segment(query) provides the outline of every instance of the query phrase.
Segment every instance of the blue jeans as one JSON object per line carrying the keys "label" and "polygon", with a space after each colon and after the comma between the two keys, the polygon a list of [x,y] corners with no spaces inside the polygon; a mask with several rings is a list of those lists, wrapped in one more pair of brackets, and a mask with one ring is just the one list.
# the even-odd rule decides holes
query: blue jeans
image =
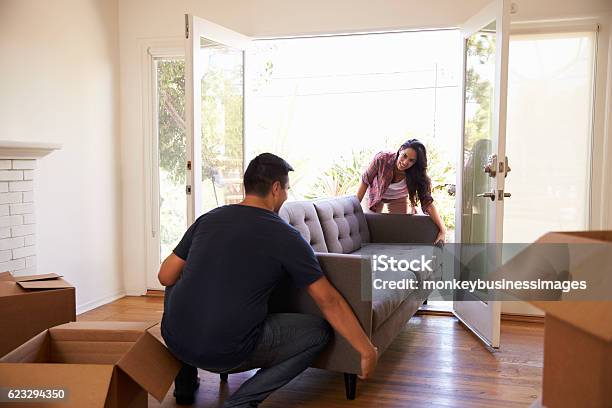
{"label": "blue jeans", "polygon": [[[224,408],[237,407],[250,407],[257,406],[274,391],[288,383],[302,372],[308,368],[328,342],[332,334],[331,326],[323,319],[313,315],[290,313],[268,314],[263,324],[262,332],[254,351],[246,360],[236,367],[198,367],[205,370],[218,373],[232,373],[246,371],[256,368],[260,368],[256,374],[243,383],[240,388],[227,399],[224,404]],[[177,377],[177,388],[179,379],[189,382],[198,374],[196,369],[184,363],[183,368]]]}

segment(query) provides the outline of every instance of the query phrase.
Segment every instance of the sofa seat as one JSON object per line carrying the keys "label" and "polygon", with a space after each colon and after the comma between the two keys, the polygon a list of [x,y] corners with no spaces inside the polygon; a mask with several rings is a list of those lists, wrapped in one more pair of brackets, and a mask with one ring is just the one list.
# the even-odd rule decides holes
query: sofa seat
{"label": "sofa seat", "polygon": [[[386,255],[388,260],[392,257],[398,260],[405,260],[410,261],[414,259],[421,259],[421,255],[425,256],[425,259],[432,259],[435,261],[433,250],[431,246],[403,244],[384,244],[368,243],[363,244],[361,248],[353,252],[352,255],[359,255],[369,257]],[[375,331],[388,319],[415,290],[409,289],[385,289],[372,289],[372,327]],[[380,279],[384,281],[390,281],[399,282],[403,279],[416,280],[421,287],[423,281],[431,279],[434,274],[434,271],[408,270],[404,271],[398,270],[394,271],[388,270],[372,270],[372,282],[374,285],[375,279]],[[436,265],[432,262],[432,270],[435,271]],[[379,262],[377,268],[385,267]]]}

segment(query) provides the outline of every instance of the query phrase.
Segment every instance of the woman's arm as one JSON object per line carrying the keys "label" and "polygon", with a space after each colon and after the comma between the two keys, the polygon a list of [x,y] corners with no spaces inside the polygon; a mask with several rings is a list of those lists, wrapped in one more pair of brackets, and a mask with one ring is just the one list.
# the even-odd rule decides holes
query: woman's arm
{"label": "woman's arm", "polygon": [[432,221],[436,224],[439,230],[438,236],[435,238],[434,244],[441,242],[443,243],[445,240],[446,229],[444,224],[432,201],[426,209],[427,214],[431,217]]}
{"label": "woman's arm", "polygon": [[361,178],[360,184],[356,195],[360,203],[363,199],[364,195],[378,173],[379,169],[379,162],[383,156],[383,152],[378,152],[368,166],[367,170],[363,174]]}
{"label": "woman's arm", "polygon": [[357,192],[357,197],[359,202],[361,203],[366,192],[368,187],[363,181],[361,181]]}

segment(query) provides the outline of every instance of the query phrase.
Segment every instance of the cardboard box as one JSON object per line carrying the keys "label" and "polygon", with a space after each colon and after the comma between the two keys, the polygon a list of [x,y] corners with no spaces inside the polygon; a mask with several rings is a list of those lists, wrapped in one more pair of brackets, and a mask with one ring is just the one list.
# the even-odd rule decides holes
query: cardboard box
{"label": "cardboard box", "polygon": [[75,288],[56,274],[52,274],[14,277],[8,272],[2,272],[0,276],[0,331],[0,356],[7,353],[42,331],[51,327],[76,320],[75,297]]}
{"label": "cardboard box", "polygon": [[[566,407],[612,407],[612,301],[566,301],[532,301],[531,303],[546,312],[545,321],[544,359],[542,405],[549,408]],[[588,231],[584,232],[548,233],[537,242],[554,243],[589,244],[594,243],[609,247],[612,254],[612,231]],[[574,278],[578,277],[582,272],[591,273],[593,269],[581,268],[569,271]],[[612,275],[612,264],[600,265],[604,270],[595,271],[600,274]],[[586,260],[578,264],[583,266],[592,262]]]}
{"label": "cardboard box", "polygon": [[[0,359],[0,387],[22,389],[46,389],[65,390],[66,400],[55,401],[60,407],[147,407],[148,392],[161,403],[180,368],[180,364],[166,348],[159,334],[159,326],[154,323],[138,322],[102,322],[74,322],[54,327],[44,331]],[[23,402],[16,402],[14,407],[23,407]]]}

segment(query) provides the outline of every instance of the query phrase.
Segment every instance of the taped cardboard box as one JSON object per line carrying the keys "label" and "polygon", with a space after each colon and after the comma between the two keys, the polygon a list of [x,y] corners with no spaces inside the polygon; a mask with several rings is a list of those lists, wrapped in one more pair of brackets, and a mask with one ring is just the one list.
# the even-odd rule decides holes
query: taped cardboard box
{"label": "taped cardboard box", "polygon": [[[42,389],[63,390],[64,399],[54,401],[59,407],[147,407],[148,392],[161,403],[180,368],[180,364],[166,348],[159,335],[159,326],[154,323],[138,322],[103,322],[74,322],[54,327],[44,331],[0,359],[0,387],[19,389]],[[16,402],[14,407],[23,407],[23,402]]]}
{"label": "taped cardboard box", "polygon": [[[550,408],[565,407],[612,407],[612,301],[567,301],[532,301],[531,303],[545,312],[544,370],[543,375],[542,405]],[[608,254],[612,254],[612,231],[586,231],[582,232],[550,233],[540,238],[538,242],[549,243],[598,244],[594,247],[609,248]],[[581,265],[581,270],[569,270],[574,279],[579,279],[582,273],[596,273],[612,276],[612,264],[593,259],[586,259]],[[598,265],[600,269],[595,271],[592,265]],[[597,253],[603,252],[598,249]]]}
{"label": "taped cardboard box", "polygon": [[0,276],[0,331],[0,356],[4,355],[39,333],[48,328],[76,320],[75,297],[75,288],[56,274],[50,274],[14,277],[8,272],[2,272]]}

